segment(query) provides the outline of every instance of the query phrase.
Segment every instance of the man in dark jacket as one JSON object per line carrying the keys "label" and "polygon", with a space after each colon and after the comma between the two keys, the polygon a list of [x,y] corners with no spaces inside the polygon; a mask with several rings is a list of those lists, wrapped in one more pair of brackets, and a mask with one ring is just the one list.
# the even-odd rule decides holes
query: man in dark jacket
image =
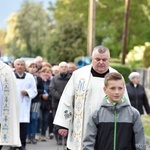
{"label": "man in dark jacket", "polygon": [[[50,92],[52,96],[52,105],[53,111],[54,117],[59,103],[59,101],[65,87],[71,76],[71,75],[68,71],[67,63],[65,62],[61,62],[59,65],[59,72],[60,72],[59,74],[54,76],[51,82],[50,87]],[[57,132],[55,132],[56,140],[57,140],[57,144],[61,145],[62,143],[62,137],[60,135],[59,136]]]}
{"label": "man in dark jacket", "polygon": [[126,86],[130,101],[132,106],[134,107],[139,111],[141,115],[144,114],[143,105],[146,111],[146,113],[150,115],[150,107],[149,105],[147,96],[145,90],[143,86],[139,84],[140,78],[140,74],[137,72],[133,72],[129,75],[129,79],[130,81]]}

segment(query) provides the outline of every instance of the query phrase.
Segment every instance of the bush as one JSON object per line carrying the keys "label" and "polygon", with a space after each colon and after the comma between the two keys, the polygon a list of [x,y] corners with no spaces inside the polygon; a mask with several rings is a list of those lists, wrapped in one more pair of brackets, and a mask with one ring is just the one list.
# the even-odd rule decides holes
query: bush
{"label": "bush", "polygon": [[122,74],[124,78],[126,83],[130,82],[129,81],[128,77],[131,72],[131,68],[129,66],[116,63],[110,63],[110,66],[117,70],[118,72]]}
{"label": "bush", "polygon": [[150,123],[150,117],[147,115],[142,115],[141,117],[144,129],[145,134],[146,136],[150,136],[150,125],[149,127]]}

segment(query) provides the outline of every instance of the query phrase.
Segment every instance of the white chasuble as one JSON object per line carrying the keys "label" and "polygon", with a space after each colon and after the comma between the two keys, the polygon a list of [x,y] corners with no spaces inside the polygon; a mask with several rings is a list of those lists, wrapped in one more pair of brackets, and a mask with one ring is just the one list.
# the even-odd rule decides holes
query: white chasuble
{"label": "white chasuble", "polygon": [[[86,130],[86,125],[89,120],[89,118],[95,111],[99,109],[100,106],[105,95],[103,90],[104,84],[104,78],[97,77],[93,77],[91,73],[91,65],[88,65],[77,70],[73,73],[64,90],[60,100],[54,120],[54,124],[67,128],[69,132],[68,134],[67,143],[67,148],[71,149],[72,150],[81,150],[83,145],[82,141],[84,137],[84,132],[90,132]],[[109,71],[112,72],[117,72],[116,70],[110,67],[109,66]]]}
{"label": "white chasuble", "polygon": [[19,110],[17,93],[16,89],[16,85],[14,81],[15,79],[14,75],[11,68],[7,65],[3,63],[0,60],[0,71],[1,89],[1,118],[0,137],[0,145],[6,145],[17,146],[21,146],[20,140],[19,125]]}

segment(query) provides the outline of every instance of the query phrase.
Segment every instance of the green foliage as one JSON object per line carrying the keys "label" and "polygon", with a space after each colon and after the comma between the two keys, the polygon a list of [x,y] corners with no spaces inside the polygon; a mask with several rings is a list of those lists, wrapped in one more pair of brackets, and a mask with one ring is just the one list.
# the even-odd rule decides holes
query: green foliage
{"label": "green foliage", "polygon": [[18,13],[17,16],[17,21],[15,29],[16,30],[18,34],[15,35],[13,40],[13,44],[11,43],[8,44],[9,48],[10,49],[11,49],[13,55],[17,57],[19,56],[30,57],[34,57],[38,55],[42,55],[44,49],[43,49],[45,42],[45,38],[47,33],[48,27],[48,15],[46,11],[47,10],[44,10],[43,6],[40,2],[39,4],[26,0],[22,5],[22,7]]}
{"label": "green foliage", "polygon": [[[125,12],[124,14],[125,8],[125,1],[120,0],[114,1],[106,0],[102,0],[97,2],[96,13],[96,35],[97,39],[96,40],[96,44],[100,44],[101,43],[107,46],[111,51],[111,56],[117,58],[121,52],[122,50],[122,36],[123,32],[124,20]],[[128,30],[128,34],[127,51],[136,45],[141,45],[150,39],[150,30],[149,25],[150,27],[150,22],[148,21],[148,17],[149,13],[144,13],[144,7],[148,8],[148,0],[142,1],[137,0],[133,1],[130,1],[130,10],[129,15]]]}
{"label": "green foliage", "polygon": [[110,61],[112,63],[121,63],[121,59],[117,58],[112,58],[111,56]]}
{"label": "green foliage", "polygon": [[[68,61],[73,61],[75,57],[82,56],[86,56],[87,43],[88,21],[89,0],[56,0],[55,4],[50,3],[48,10],[48,12],[43,8],[42,3],[35,3],[28,0],[25,0],[21,8],[18,13],[18,17],[17,21],[15,37],[13,39],[8,45],[11,54],[16,56],[33,57],[39,55],[43,56],[51,62],[59,62],[63,60]],[[96,45],[103,44],[110,48],[111,57],[119,58],[120,54],[122,50],[122,38],[124,22],[125,10],[125,1],[119,0],[114,1],[106,0],[96,1],[96,23],[95,27],[96,35]],[[127,50],[129,50],[136,45],[141,45],[150,39],[150,35],[149,8],[150,4],[149,0],[139,1],[141,0],[137,0],[133,1],[130,1],[129,26],[128,27],[128,39]],[[136,67],[137,62],[133,62],[132,67]]]}
{"label": "green foliage", "polygon": [[[141,117],[144,129],[144,132],[146,136],[144,137],[150,137],[150,117],[147,115],[142,115]],[[147,148],[150,148],[150,142],[148,138],[146,141]]]}
{"label": "green foliage", "polygon": [[12,41],[7,44],[8,50],[8,54],[15,57],[16,58],[18,58],[24,56],[28,56],[28,52],[27,54],[25,50],[24,52],[20,47],[22,46],[20,44],[16,44],[19,39],[19,37],[17,37],[17,34],[12,40]]}
{"label": "green foliage", "polygon": [[129,63],[129,67],[130,66],[132,70],[136,70],[137,69],[143,67],[142,60],[134,60],[136,61],[132,61]]}
{"label": "green foliage", "polygon": [[[96,45],[103,44],[110,48],[112,58],[113,57],[117,58],[120,54],[122,50],[122,38],[124,22],[125,10],[125,5],[124,1],[120,0],[114,1],[107,0],[103,0],[101,1],[97,1],[96,4],[96,23],[95,27],[96,33]],[[130,9],[129,22],[129,29],[128,40],[131,42],[128,42],[127,48],[128,50],[135,45],[141,44],[150,39],[149,36],[149,31],[150,31],[148,22],[146,14],[143,9],[145,5],[146,7],[148,3],[149,2],[143,1],[139,3],[142,5],[138,5],[139,1],[131,1]],[[82,0],[82,4],[81,6],[81,1],[77,0],[67,0],[65,1],[61,0],[57,0],[55,6],[51,7],[50,8],[54,15],[54,20],[55,18],[57,24],[59,24],[65,21],[67,17],[68,20],[78,20],[82,19],[84,28],[84,31],[87,32],[88,28],[88,17],[89,1],[85,0]],[[141,16],[139,19],[139,15]],[[142,22],[142,25],[141,23],[137,22]],[[138,36],[140,35],[140,39]],[[139,13],[136,12],[141,12]],[[140,34],[139,33],[140,30]]]}
{"label": "green foliage", "polygon": [[84,32],[84,30],[82,24],[83,24],[82,21],[76,20],[78,21],[67,19],[65,21],[61,22],[62,23],[58,25],[54,31],[50,33],[49,38],[50,38],[47,42],[47,59],[52,62],[57,63],[58,63],[61,61],[68,61],[66,62],[74,61],[75,58],[79,56],[85,56],[86,54],[86,35]]}
{"label": "green foliage", "polygon": [[77,0],[78,1],[72,0],[57,0],[55,5],[51,4],[49,8],[50,12],[52,12],[53,16],[51,16],[55,21],[54,25],[54,29],[49,32],[45,47],[46,51],[45,56],[50,62],[58,63],[61,61],[65,61],[69,62],[70,61],[74,61],[75,58],[79,56],[84,56],[86,55],[87,43],[87,33],[86,35],[87,29],[87,21],[88,15],[87,17],[88,11],[88,2],[87,0],[83,0],[82,3],[84,5],[81,5],[81,1]]}
{"label": "green foliage", "polygon": [[4,40],[5,32],[4,31],[0,29],[0,48],[4,47]]}
{"label": "green foliage", "polygon": [[25,1],[23,5],[21,10],[18,15],[18,23],[16,28],[18,28],[20,33],[20,38],[24,41],[26,45],[26,49],[29,53],[31,57],[36,56],[35,54],[42,55],[42,52],[45,40],[45,36],[47,32],[48,28],[48,19],[47,21],[48,15],[44,9],[43,9],[41,4],[37,4],[33,2],[31,2]]}
{"label": "green foliage", "polygon": [[[102,0],[100,1],[96,1],[96,23],[95,27],[96,33],[96,45],[103,44],[110,48],[111,56],[117,58],[120,54],[122,50],[122,39],[124,23],[125,11],[125,1],[120,0],[114,1],[106,0]],[[136,45],[142,44],[149,40],[150,38],[150,30],[149,26],[150,26],[148,19],[149,18],[149,14],[147,10],[149,10],[149,4],[148,0],[142,1],[137,0],[135,1],[130,1],[129,23],[128,24],[128,36],[127,51]],[[83,22],[84,32],[88,32],[88,16],[89,4],[89,0],[82,0],[82,6],[80,0],[57,0],[56,5],[50,8],[53,12],[54,16],[54,20],[56,20],[56,23],[59,24],[65,20],[67,19],[72,21],[73,20],[78,20],[82,19]]]}
{"label": "green foliage", "polygon": [[[116,1],[105,0],[97,2],[96,13],[96,35],[97,37],[101,37],[102,41],[100,42],[108,47],[109,47],[111,54],[112,57],[118,57],[121,51],[122,47],[122,36],[123,30],[124,6],[124,1]],[[96,39],[96,44],[100,44],[99,39]]]}
{"label": "green foliage", "polygon": [[129,66],[116,63],[112,63],[109,65],[118,71],[118,72],[122,74],[124,78],[126,83],[130,82],[129,81],[128,77],[131,72],[131,68]]}
{"label": "green foliage", "polygon": [[150,136],[150,117],[146,115],[142,115],[141,117],[144,128],[144,131],[147,136]]}
{"label": "green foliage", "polygon": [[147,0],[147,5],[142,5],[142,8],[145,15],[148,19],[150,22],[150,10],[149,12],[150,6],[150,0]]}
{"label": "green foliage", "polygon": [[130,13],[129,32],[130,33],[129,36],[128,40],[131,42],[129,42],[129,46],[130,50],[134,45],[142,45],[147,41],[149,41],[150,37],[150,30],[149,25],[150,27],[150,21],[148,19],[149,14],[145,14],[145,10],[143,9],[144,5],[145,7],[149,7],[150,6],[148,1],[150,0],[141,1],[143,2],[139,5],[138,5],[140,1],[138,0],[136,1],[131,1]]}
{"label": "green foliage", "polygon": [[126,58],[126,62],[132,69],[133,70],[137,69],[138,68],[143,66],[142,59],[143,59],[143,55],[145,50],[145,46],[141,45],[142,46],[133,46],[135,47],[131,50],[130,51],[127,55]]}
{"label": "green foliage", "polygon": [[[71,21],[76,20],[82,20],[83,23],[82,24],[85,28],[86,26],[85,30],[87,31],[88,15],[88,7],[89,1],[87,0],[82,0],[82,2],[81,1],[79,0],[56,0],[56,4],[54,5],[51,4],[49,8],[50,11],[53,12],[53,19],[57,22],[55,23],[60,24],[66,20],[66,19]],[[82,4],[81,6],[81,2]]]}
{"label": "green foliage", "polygon": [[143,57],[143,64],[145,68],[146,66],[146,68],[150,67],[150,43],[147,42],[145,45],[145,49]]}

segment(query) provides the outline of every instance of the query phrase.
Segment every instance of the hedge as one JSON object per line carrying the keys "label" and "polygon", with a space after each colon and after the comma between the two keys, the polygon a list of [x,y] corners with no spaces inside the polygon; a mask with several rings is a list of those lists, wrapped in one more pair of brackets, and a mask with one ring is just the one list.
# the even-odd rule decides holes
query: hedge
{"label": "hedge", "polygon": [[117,70],[118,72],[122,74],[124,78],[126,83],[130,82],[129,81],[128,77],[131,72],[132,72],[130,67],[129,66],[116,63],[110,63],[110,66]]}

